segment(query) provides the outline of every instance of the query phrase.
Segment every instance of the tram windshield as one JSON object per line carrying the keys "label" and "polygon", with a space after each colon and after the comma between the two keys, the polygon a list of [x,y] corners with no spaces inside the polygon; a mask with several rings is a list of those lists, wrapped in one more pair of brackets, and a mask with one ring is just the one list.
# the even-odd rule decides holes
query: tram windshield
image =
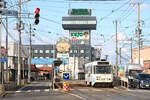
{"label": "tram windshield", "polygon": [[111,66],[95,66],[95,74],[110,74],[111,72]]}

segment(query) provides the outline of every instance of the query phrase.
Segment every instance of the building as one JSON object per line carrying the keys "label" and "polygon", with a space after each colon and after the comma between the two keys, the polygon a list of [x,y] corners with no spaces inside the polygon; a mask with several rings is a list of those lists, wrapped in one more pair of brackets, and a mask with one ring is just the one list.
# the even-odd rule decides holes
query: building
{"label": "building", "polygon": [[56,45],[32,45],[32,58],[56,58],[57,55],[55,54],[57,54]]}
{"label": "building", "polygon": [[[141,48],[140,49],[140,63],[142,66],[144,71],[148,73],[150,73],[150,45],[146,45]],[[132,50],[133,52],[133,57],[132,60],[133,58],[133,63],[138,63],[138,49],[136,48]]]}
{"label": "building", "polygon": [[[97,22],[96,18],[95,16],[91,16],[91,9],[69,9],[68,11],[68,15],[70,16],[63,16],[62,19],[62,26],[64,30],[68,30],[69,31],[68,35],[69,34],[70,47],[69,56],[69,61],[75,64],[73,64],[69,66],[74,66],[74,68],[72,68],[72,75],[74,79],[79,79],[82,74],[83,73],[84,73],[84,66],[83,66],[86,60],[88,62],[95,60],[95,53],[92,53],[96,51],[92,48],[91,43],[91,32],[92,30],[96,30]],[[84,62],[84,63],[80,64],[80,61]],[[79,65],[76,65],[76,61],[77,63]]]}
{"label": "building", "polygon": [[[6,67],[6,62],[4,62],[4,80],[6,80],[6,76],[8,76],[8,81],[15,81],[17,77],[18,63],[18,44],[16,43],[8,43],[8,55],[7,59],[8,63],[8,67]],[[27,78],[28,72],[28,58],[29,54],[28,50],[29,52],[29,47],[27,46],[22,46],[21,62],[21,78],[25,77],[26,78]],[[3,43],[2,46],[3,47],[5,48],[6,46],[7,45]],[[1,73],[1,68],[0,71]],[[0,77],[1,79],[1,75]]]}
{"label": "building", "polygon": [[[83,76],[84,71],[84,67],[83,65],[88,62],[95,60],[98,56],[98,53],[96,52],[99,52],[98,49],[94,49],[96,48],[89,46],[91,45],[85,45],[82,44],[78,45],[70,45],[70,47],[68,53],[66,57],[67,61],[67,64],[64,64],[60,65],[60,70],[63,71],[73,72],[74,74],[73,70],[74,72],[74,66],[75,68],[77,73],[75,74],[77,74],[76,78],[78,79],[78,75],[80,79],[80,75],[81,77],[80,72]],[[32,58],[35,59],[39,58],[40,59],[45,58],[50,59],[48,58],[53,58],[54,55],[54,58],[60,58],[60,55],[63,53],[58,52],[56,45],[52,45],[50,44],[48,45],[32,45]],[[41,65],[37,65],[37,67],[39,66]],[[74,65],[75,63],[75,67]],[[43,66],[42,64],[41,66]]]}
{"label": "building", "polygon": [[[145,61],[146,61],[150,60],[150,52],[149,54],[150,49],[150,45],[145,45],[144,47],[143,45],[141,49],[140,47],[140,62],[142,65],[143,66]],[[133,57],[132,60],[133,58],[133,63],[138,63],[138,49],[136,48],[132,50],[133,52]]]}

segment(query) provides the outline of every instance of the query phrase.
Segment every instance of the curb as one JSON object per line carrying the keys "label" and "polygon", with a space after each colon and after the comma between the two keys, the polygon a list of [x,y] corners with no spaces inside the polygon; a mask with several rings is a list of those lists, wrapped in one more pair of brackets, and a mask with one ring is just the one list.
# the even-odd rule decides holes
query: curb
{"label": "curb", "polygon": [[114,89],[120,89],[127,90],[128,88],[121,86],[119,87],[114,87]]}
{"label": "curb", "polygon": [[4,98],[5,97],[7,93],[2,93],[1,95],[0,93],[0,98]]}

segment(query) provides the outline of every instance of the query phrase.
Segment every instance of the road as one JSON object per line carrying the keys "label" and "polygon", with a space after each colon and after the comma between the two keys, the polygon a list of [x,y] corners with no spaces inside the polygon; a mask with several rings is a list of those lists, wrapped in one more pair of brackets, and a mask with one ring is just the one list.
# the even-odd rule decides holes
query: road
{"label": "road", "polygon": [[34,100],[150,100],[150,90],[138,89],[127,89],[118,87],[112,88],[97,88],[82,86],[77,86],[73,87],[73,85],[71,89],[69,92],[65,92],[56,90],[49,89],[49,81],[37,81],[39,82],[34,82],[31,84],[19,90],[9,94],[5,96],[2,100],[29,100],[27,99]]}

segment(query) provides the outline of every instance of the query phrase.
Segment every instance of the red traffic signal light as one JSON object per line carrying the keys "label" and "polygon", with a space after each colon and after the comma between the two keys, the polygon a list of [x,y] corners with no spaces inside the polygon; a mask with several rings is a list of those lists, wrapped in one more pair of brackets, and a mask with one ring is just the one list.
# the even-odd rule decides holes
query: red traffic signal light
{"label": "red traffic signal light", "polygon": [[38,9],[37,7],[35,10],[35,13],[39,13],[40,11],[39,7]]}
{"label": "red traffic signal light", "polygon": [[38,8],[35,9],[35,14],[34,19],[35,19],[34,23],[36,26],[39,22],[39,20],[40,14],[39,16],[40,9]]}

